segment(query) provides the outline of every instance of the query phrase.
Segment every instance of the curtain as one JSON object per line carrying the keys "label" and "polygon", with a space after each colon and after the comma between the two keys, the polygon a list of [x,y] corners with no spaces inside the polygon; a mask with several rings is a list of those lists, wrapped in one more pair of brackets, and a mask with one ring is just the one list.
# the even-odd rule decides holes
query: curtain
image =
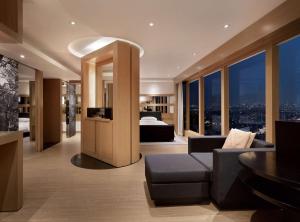
{"label": "curtain", "polygon": [[178,88],[177,90],[178,96],[177,94],[178,102],[177,106],[178,108],[178,134],[179,136],[183,136],[183,91],[182,82],[178,84]]}

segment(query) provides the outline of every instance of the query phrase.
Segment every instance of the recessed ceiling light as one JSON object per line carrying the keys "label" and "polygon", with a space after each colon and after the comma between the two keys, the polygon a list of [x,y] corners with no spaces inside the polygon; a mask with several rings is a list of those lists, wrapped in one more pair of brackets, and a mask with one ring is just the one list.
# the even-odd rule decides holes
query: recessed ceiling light
{"label": "recessed ceiling light", "polygon": [[24,59],[25,57],[26,56],[22,54],[21,53],[20,58]]}
{"label": "recessed ceiling light", "polygon": [[225,24],[224,27],[226,29],[227,29],[231,26],[229,24]]}
{"label": "recessed ceiling light", "polygon": [[153,27],[154,25],[153,21],[152,23],[151,21],[149,24],[150,27]]}
{"label": "recessed ceiling light", "polygon": [[76,25],[76,22],[75,21],[71,21],[70,24],[72,25]]}
{"label": "recessed ceiling light", "polygon": [[198,54],[195,52],[194,51],[193,56],[196,56]]}

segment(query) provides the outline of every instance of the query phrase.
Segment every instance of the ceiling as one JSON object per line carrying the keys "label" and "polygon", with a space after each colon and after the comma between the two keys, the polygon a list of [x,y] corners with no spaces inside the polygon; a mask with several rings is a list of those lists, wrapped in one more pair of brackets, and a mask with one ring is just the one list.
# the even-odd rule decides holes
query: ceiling
{"label": "ceiling", "polygon": [[[200,59],[224,43],[285,1],[283,0],[228,0],[224,1],[216,0],[88,0],[24,0],[24,42],[48,57],[59,68],[48,67],[48,72],[52,75],[66,75],[70,78],[79,78],[73,75],[80,74],[80,59],[71,54],[68,50],[68,45],[76,40],[89,37],[115,37],[130,40],[140,45],[146,51],[141,59],[141,77],[145,79],[160,79],[173,78]],[[0,45],[0,53],[6,46]],[[229,29],[224,28],[225,24],[229,24]],[[77,22],[71,26],[71,21]],[[32,60],[38,63],[41,60]],[[42,64],[47,63],[47,58]],[[153,22],[154,26],[148,24]],[[9,49],[5,51],[13,51]]]}

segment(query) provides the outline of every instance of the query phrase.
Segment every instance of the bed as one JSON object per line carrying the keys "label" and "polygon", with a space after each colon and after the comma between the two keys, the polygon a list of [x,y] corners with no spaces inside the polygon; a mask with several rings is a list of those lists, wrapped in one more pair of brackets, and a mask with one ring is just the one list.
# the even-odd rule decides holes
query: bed
{"label": "bed", "polygon": [[140,112],[140,142],[170,142],[174,141],[175,134],[174,133],[174,125],[169,125],[162,121],[161,113],[159,112]]}
{"label": "bed", "polygon": [[23,133],[23,137],[29,137],[30,135],[30,122],[29,113],[19,113],[19,131],[22,131]]}

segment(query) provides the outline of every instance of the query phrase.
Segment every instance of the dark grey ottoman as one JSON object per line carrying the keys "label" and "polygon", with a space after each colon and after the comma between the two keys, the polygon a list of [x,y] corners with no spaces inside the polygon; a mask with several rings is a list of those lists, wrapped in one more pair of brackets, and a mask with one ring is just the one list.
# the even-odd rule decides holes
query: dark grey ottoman
{"label": "dark grey ottoman", "polygon": [[191,156],[187,154],[162,154],[160,155],[151,155],[145,156],[145,174],[149,192],[152,200],[158,205],[163,204],[176,204],[197,203],[209,200],[209,187],[211,172],[209,169],[196,160]]}

